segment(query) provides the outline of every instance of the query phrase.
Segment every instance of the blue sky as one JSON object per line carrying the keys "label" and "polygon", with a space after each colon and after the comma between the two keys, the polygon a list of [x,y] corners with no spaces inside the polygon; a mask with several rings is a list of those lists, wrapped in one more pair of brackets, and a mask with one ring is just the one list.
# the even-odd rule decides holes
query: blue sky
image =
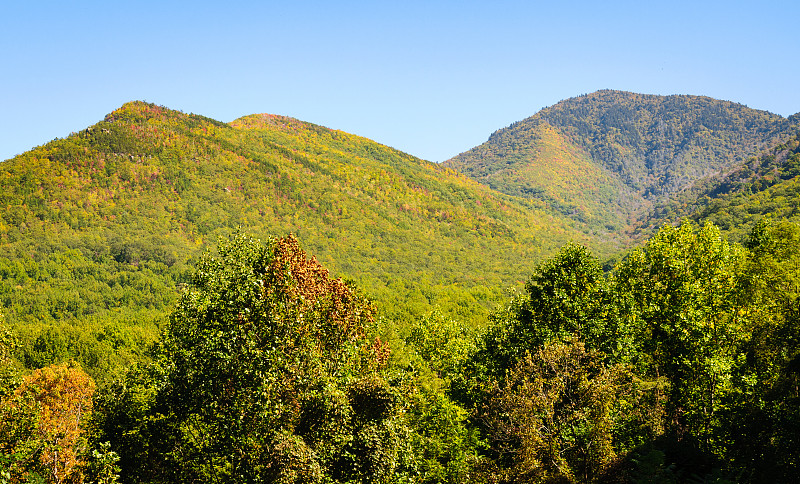
{"label": "blue sky", "polygon": [[281,114],[361,135],[432,161],[442,161],[485,141],[492,132],[566,98],[607,88],[654,94],[697,94],[733,101],[787,116],[800,111],[800,68],[799,1],[736,2],[672,1],[654,2],[416,1],[170,2],[166,1],[40,2],[3,2],[0,17],[0,160],[94,124],[126,101],[139,99],[225,121],[256,112]]}

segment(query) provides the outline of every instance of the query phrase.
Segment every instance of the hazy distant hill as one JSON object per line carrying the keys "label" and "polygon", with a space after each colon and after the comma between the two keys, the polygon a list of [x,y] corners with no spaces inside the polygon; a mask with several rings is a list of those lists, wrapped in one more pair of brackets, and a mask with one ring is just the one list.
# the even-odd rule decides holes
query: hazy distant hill
{"label": "hazy distant hill", "polygon": [[[375,297],[384,315],[403,322],[439,306],[466,321],[481,321],[505,296],[506,289],[525,280],[536,262],[570,239],[588,241],[539,201],[519,199],[493,191],[443,166],[421,160],[360,137],[281,116],[251,115],[228,124],[135,101],[123,106],[92,127],[47,144],[0,164],[0,299],[7,321],[18,328],[24,339],[40,341],[37,365],[59,357],[48,354],[49,338],[71,339],[73,351],[90,356],[98,341],[112,345],[116,339],[144,341],[155,335],[155,325],[168,311],[192,262],[206,246],[239,228],[256,236],[296,234],[305,249],[338,275],[354,279],[363,290]],[[41,336],[52,324],[61,328],[53,334]]]}
{"label": "hazy distant hill", "polygon": [[620,230],[630,222],[631,216],[706,177],[726,171],[772,143],[774,138],[789,135],[791,121],[778,115],[752,109],[739,104],[698,96],[677,95],[660,96],[605,90],[563,101],[494,133],[487,142],[443,163],[474,179],[503,192],[542,200],[595,230]]}

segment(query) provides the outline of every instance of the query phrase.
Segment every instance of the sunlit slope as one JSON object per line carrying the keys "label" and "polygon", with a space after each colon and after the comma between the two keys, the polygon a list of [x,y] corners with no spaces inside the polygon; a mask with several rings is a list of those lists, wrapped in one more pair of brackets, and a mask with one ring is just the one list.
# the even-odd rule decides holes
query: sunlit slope
{"label": "sunlit slope", "polygon": [[598,234],[606,233],[606,237],[612,237],[625,226],[628,207],[633,203],[632,190],[623,183],[611,172],[595,162],[585,148],[573,142],[557,129],[547,123],[539,122],[513,128],[493,134],[487,142],[444,163],[449,166],[484,184],[502,192],[542,201],[560,213],[577,221]]}
{"label": "sunlit slope", "polygon": [[295,233],[307,250],[338,275],[351,278],[376,299],[386,316],[403,321],[438,306],[469,321],[480,321],[510,287],[524,280],[536,261],[570,239],[587,240],[537,201],[518,199],[491,190],[447,168],[424,161],[360,137],[280,116],[253,115],[228,124],[136,101],[125,105],[90,128],[37,148],[0,165],[0,296],[9,322],[36,326],[62,321],[96,322],[98,330],[111,320],[139,325],[158,320],[171,305],[188,266],[206,246],[216,244],[217,238],[239,229],[257,235]]}

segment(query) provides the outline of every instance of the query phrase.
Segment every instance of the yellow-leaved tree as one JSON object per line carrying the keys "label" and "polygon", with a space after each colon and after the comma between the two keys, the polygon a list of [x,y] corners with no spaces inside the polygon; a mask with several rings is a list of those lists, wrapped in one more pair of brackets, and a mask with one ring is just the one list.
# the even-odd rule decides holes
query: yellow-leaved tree
{"label": "yellow-leaved tree", "polygon": [[75,363],[68,362],[49,366],[36,370],[26,377],[15,391],[0,404],[0,415],[8,432],[3,432],[1,445],[7,467],[5,471],[11,479],[29,479],[35,475],[53,483],[82,482],[82,457],[86,449],[86,439],[82,428],[92,411],[92,399],[95,388],[94,381]]}

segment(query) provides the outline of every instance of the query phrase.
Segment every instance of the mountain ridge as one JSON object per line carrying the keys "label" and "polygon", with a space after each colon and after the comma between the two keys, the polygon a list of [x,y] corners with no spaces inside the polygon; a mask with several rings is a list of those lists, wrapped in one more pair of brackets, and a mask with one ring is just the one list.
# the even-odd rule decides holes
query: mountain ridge
{"label": "mountain ridge", "polygon": [[[240,229],[257,237],[295,233],[306,250],[337,275],[351,279],[377,302],[386,319],[399,327],[436,309],[471,325],[480,325],[505,297],[508,287],[519,289],[536,263],[570,241],[590,247],[604,259],[636,243],[632,215],[649,214],[637,223],[672,221],[658,208],[679,199],[678,192],[644,198],[645,186],[627,183],[612,168],[597,161],[599,148],[589,148],[580,132],[606,133],[601,144],[614,153],[635,153],[636,132],[617,108],[607,115],[631,129],[599,130],[597,113],[572,131],[534,117],[494,133],[491,144],[471,150],[483,155],[484,164],[472,164],[473,174],[456,166],[425,161],[363,137],[285,116],[265,113],[243,116],[228,123],[135,100],[121,106],[93,125],[0,163],[0,299],[9,322],[34,349],[24,360],[34,366],[60,358],[48,352],[50,338],[70,339],[73,353],[99,366],[93,349],[109,340],[109,327],[129,336],[130,352],[117,351],[121,358],[143,358],[146,342],[155,340],[159,325],[200,253]],[[754,118],[751,130],[766,134],[761,143],[781,144],[797,117],[783,118],[734,106],[742,119]],[[590,112],[589,97],[565,105]],[[697,147],[665,138],[661,148]],[[638,99],[638,95],[609,91],[602,96]],[[759,179],[768,178],[770,169],[788,178],[790,171],[767,167]],[[724,113],[733,103],[707,104]],[[547,163],[530,163],[531,152]],[[629,171],[634,172],[637,159],[631,155]],[[526,134],[518,140],[508,136],[510,132]],[[641,182],[655,183],[659,177],[643,178]],[[687,208],[681,214],[701,219]],[[755,140],[742,135],[739,144]],[[723,167],[736,172],[733,161]],[[694,103],[694,96],[676,99]],[[637,112],[630,102],[622,107]],[[481,169],[486,179],[474,176]]]}
{"label": "mountain ridge", "polygon": [[[628,132],[587,119],[571,133],[546,121],[517,125],[524,139],[497,135],[479,159],[487,183],[352,134],[278,115],[252,114],[228,123],[131,101],[89,127],[0,164],[0,422],[5,480],[38,481],[66,461],[71,481],[184,482],[272,481],[291,482],[512,482],[538,480],[565,482],[716,481],[788,482],[795,473],[798,412],[800,233],[800,200],[800,131],[783,130],[753,157],[725,152],[722,174],[660,193],[646,191],[661,179],[622,180],[613,162],[636,175],[637,165],[636,123]],[[672,211],[647,213],[644,221],[665,224],[641,246],[621,253],[637,240],[623,237],[623,220],[635,207],[623,197],[650,194],[651,205]],[[656,145],[702,159],[707,153],[690,136]],[[606,133],[598,148],[587,147],[584,132]],[[672,172],[692,178],[707,167],[689,165]],[[742,227],[752,228],[741,245],[729,240]],[[727,223],[730,227],[684,223],[686,219]],[[770,227],[769,215],[791,220]]]}
{"label": "mountain ridge", "polygon": [[48,351],[50,338],[72,340],[72,351],[100,364],[90,353],[106,339],[109,326],[138,336],[129,356],[142,355],[144,341],[154,341],[159,326],[200,253],[240,229],[258,237],[295,233],[305,249],[338,276],[351,279],[374,299],[388,321],[407,322],[437,308],[471,324],[480,324],[504,298],[508,287],[520,287],[534,263],[570,240],[593,243],[540,202],[512,197],[492,190],[452,170],[355,135],[276,115],[249,115],[227,123],[142,102],[128,102],[101,121],[63,139],[55,140],[0,164],[0,299],[8,322],[36,349],[25,357],[33,366],[59,359]]}
{"label": "mountain ridge", "polygon": [[[608,196],[594,200],[577,191],[565,202],[568,208],[578,213],[577,220],[595,227],[630,227],[638,214],[666,201],[671,195],[690,186],[697,180],[718,174],[737,165],[779,139],[788,137],[798,118],[782,116],[705,96],[678,95],[660,96],[609,90],[603,90],[561,101],[531,116],[494,132],[486,142],[443,163],[503,192],[548,200],[556,196],[552,187],[566,184],[574,179],[567,169],[545,180],[538,176],[516,177],[508,173],[538,173],[554,161],[541,153],[541,131],[547,129],[555,130],[560,146],[575,146],[584,151],[595,171],[606,175],[604,183]],[[577,208],[590,205],[601,216],[586,220]],[[577,177],[578,184],[587,181]]]}

